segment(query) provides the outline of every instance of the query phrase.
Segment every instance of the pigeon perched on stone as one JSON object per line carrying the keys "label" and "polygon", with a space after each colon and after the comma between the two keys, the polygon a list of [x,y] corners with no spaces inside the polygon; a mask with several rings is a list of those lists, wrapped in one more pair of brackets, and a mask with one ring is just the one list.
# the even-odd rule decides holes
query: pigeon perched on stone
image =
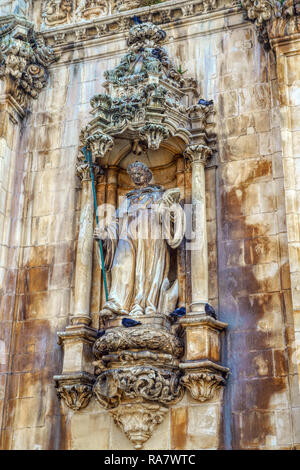
{"label": "pigeon perched on stone", "polygon": [[153,50],[152,48],[152,52],[151,50],[153,56],[159,60],[160,62],[162,61],[161,50],[160,48],[154,48]]}
{"label": "pigeon perched on stone", "polygon": [[141,322],[131,319],[125,318],[124,318],[122,320],[122,325],[127,328],[129,327],[133,327],[139,325],[141,325]]}
{"label": "pigeon perched on stone", "polygon": [[100,330],[102,329],[98,330],[96,338],[97,337],[98,338],[102,337],[105,333],[105,330],[104,329]]}
{"label": "pigeon perched on stone", "polygon": [[216,313],[213,307],[207,303],[205,305],[205,310],[206,314],[214,318],[215,319],[217,319],[216,314]]}
{"label": "pigeon perched on stone", "polygon": [[175,321],[177,321],[177,319],[182,317],[186,314],[186,310],[185,307],[181,307],[174,310],[169,316]]}
{"label": "pigeon perched on stone", "polygon": [[133,19],[135,24],[141,24],[144,22],[142,21],[141,21],[139,17],[135,15],[134,15]]}
{"label": "pigeon perched on stone", "polygon": [[206,106],[209,106],[213,104],[213,100],[209,100],[209,101],[202,99],[200,99],[198,103],[199,104]]}

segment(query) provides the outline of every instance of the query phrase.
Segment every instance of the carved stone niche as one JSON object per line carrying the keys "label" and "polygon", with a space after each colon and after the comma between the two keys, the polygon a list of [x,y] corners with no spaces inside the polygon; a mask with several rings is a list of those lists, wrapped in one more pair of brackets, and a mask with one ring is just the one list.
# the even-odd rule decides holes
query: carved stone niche
{"label": "carved stone niche", "polygon": [[[220,336],[226,325],[207,314],[205,309],[208,301],[208,266],[205,199],[205,163],[215,153],[214,110],[212,101],[199,100],[196,81],[182,73],[163,46],[167,34],[152,23],[144,23],[131,28],[128,39],[128,51],[115,68],[105,73],[104,93],[94,96],[91,101],[93,120],[82,130],[79,157],[79,167],[84,169],[86,177],[82,178],[81,214],[75,273],[74,311],[71,317],[72,325],[60,336],[65,352],[63,374],[56,378],[59,396],[75,409],[86,404],[75,386],[74,373],[81,371],[93,375],[88,386],[94,381],[91,394],[107,411],[137,449],[145,444],[171,407],[180,401],[187,389],[200,402],[214,397],[217,390],[224,385],[228,370],[220,364]],[[97,262],[98,245],[93,243],[93,194],[87,162],[83,162],[82,146],[91,151],[93,167],[101,165],[103,171],[96,188],[99,204],[104,202],[114,209],[112,221],[101,226],[102,215],[94,237],[102,239],[107,280],[108,299],[104,294],[103,273],[93,271],[93,256]],[[172,228],[165,237],[154,239],[141,236],[134,237],[128,232],[121,231],[127,213],[124,209],[123,201],[129,204],[128,214],[136,221],[140,202],[145,204],[147,216],[152,215],[152,203],[157,198],[161,211],[150,226],[164,226],[166,213]],[[195,236],[188,235],[184,238],[184,221],[182,205],[192,199],[192,226]],[[98,316],[91,314],[91,296],[98,299]],[[76,349],[84,358],[79,369],[71,369],[81,362],[76,360]],[[193,252],[187,257],[185,248],[189,243]],[[122,245],[124,237],[130,237],[130,243]],[[78,388],[82,390],[82,379],[78,377]],[[176,312],[184,316],[179,321]],[[149,184],[152,176],[156,184]]]}

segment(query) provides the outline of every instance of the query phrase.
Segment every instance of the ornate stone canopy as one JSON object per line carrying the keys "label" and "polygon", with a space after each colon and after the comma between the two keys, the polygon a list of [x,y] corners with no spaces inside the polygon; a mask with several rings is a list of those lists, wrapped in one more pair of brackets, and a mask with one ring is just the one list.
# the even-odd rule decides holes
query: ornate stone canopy
{"label": "ornate stone canopy", "polygon": [[119,64],[113,70],[105,72],[106,81],[104,86],[108,93],[95,95],[91,100],[92,112],[94,118],[82,132],[81,139],[92,151],[94,159],[101,158],[101,164],[108,164],[108,153],[110,163],[114,162],[131,148],[134,154],[139,155],[144,148],[151,150],[157,150],[160,146],[173,147],[175,152],[181,152],[192,140],[205,146],[212,146],[214,139],[211,120],[214,113],[212,104],[191,104],[194,99],[198,96],[196,80],[188,76],[169,58],[167,50],[162,46],[167,34],[157,26],[150,23],[142,23],[131,28],[128,40],[128,51]]}

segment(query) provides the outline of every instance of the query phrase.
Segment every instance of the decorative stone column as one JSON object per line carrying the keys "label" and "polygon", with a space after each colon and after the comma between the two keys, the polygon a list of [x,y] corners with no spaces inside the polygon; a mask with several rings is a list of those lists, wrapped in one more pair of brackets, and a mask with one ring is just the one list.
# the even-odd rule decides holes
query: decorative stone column
{"label": "decorative stone column", "polygon": [[179,367],[184,374],[181,379],[181,383],[189,390],[193,398],[199,401],[205,401],[214,397],[216,391],[225,384],[229,369],[219,365],[221,348],[220,339],[220,333],[228,326],[205,313],[205,306],[208,302],[208,264],[205,191],[205,165],[212,152],[211,148],[202,144],[188,145],[184,155],[192,165],[192,213],[191,234],[193,238],[187,245],[187,250],[191,250],[191,279],[192,295],[191,310],[180,322],[185,332],[185,356]]}
{"label": "decorative stone column", "polygon": [[74,312],[70,322],[73,324],[82,324],[89,325],[91,321],[90,310],[90,304],[92,277],[93,245],[93,193],[89,167],[88,163],[81,163],[77,168],[77,172],[82,182],[81,203],[81,208],[78,239],[76,259],[74,305]]}
{"label": "decorative stone column", "polygon": [[212,155],[212,150],[206,146],[199,144],[189,145],[183,155],[191,162],[192,168],[192,221],[191,228],[193,239],[187,244],[186,249],[192,251],[191,262],[191,271],[192,293],[191,312],[200,313],[205,313],[205,305],[208,301],[208,264],[207,241],[206,216],[205,185],[205,165],[208,157]]}
{"label": "decorative stone column", "polygon": [[[183,240],[181,244],[177,250],[177,276],[179,288],[179,292],[178,307],[185,307],[186,303],[186,292],[185,279],[186,275],[185,248],[185,240]],[[176,186],[180,189],[181,195],[181,199],[185,202],[185,175],[184,170],[185,166],[185,162],[181,155],[178,155],[176,159]]]}
{"label": "decorative stone column", "polygon": [[74,312],[71,318],[71,325],[67,327],[64,332],[58,332],[58,344],[62,345],[64,350],[64,358],[62,375],[54,376],[58,396],[63,399],[67,405],[74,410],[78,410],[87,406],[92,395],[92,388],[94,383],[93,366],[92,346],[96,338],[96,330],[89,327],[91,320],[90,306],[92,281],[93,249],[93,230],[94,226],[93,221],[94,213],[92,184],[90,174],[89,165],[81,160],[77,167],[77,172],[82,182],[81,203],[81,209],[78,240],[77,249],[75,275]]}

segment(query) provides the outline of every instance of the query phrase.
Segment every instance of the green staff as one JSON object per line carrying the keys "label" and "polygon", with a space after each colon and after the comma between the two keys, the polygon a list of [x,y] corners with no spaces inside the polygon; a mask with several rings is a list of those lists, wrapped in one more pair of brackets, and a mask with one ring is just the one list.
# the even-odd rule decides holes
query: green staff
{"label": "green staff", "polygon": [[[85,161],[89,164],[89,167],[92,184],[93,192],[94,204],[96,220],[97,225],[99,225],[99,220],[97,210],[97,201],[96,197],[95,184],[93,171],[92,156],[91,151],[86,149],[86,147],[83,147],[83,152],[85,157]],[[108,300],[108,293],[106,275],[104,259],[102,244],[101,240],[99,238],[99,245],[101,261],[101,269],[102,269],[104,285],[106,301]]]}

